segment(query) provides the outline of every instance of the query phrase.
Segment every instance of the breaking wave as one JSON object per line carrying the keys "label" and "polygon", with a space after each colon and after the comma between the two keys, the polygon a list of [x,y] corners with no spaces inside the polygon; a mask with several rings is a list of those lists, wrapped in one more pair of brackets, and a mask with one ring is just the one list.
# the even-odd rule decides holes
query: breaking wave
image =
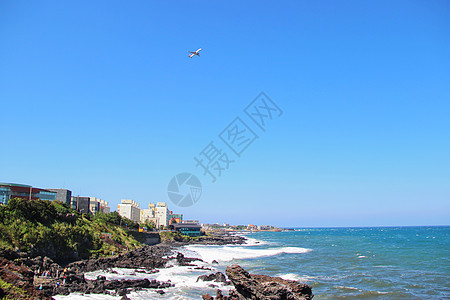
{"label": "breaking wave", "polygon": [[213,260],[225,262],[230,261],[236,259],[248,259],[253,258],[273,256],[285,253],[295,254],[298,253],[306,253],[312,251],[312,249],[303,248],[299,247],[285,247],[262,249],[254,249],[253,247],[229,246],[204,246],[190,245],[185,247],[188,251],[197,253],[197,257],[198,257],[207,262],[211,263]]}

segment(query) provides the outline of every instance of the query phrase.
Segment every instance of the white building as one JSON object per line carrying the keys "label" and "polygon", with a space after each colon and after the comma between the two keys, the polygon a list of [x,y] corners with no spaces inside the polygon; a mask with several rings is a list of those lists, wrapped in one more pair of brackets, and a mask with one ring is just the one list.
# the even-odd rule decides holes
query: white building
{"label": "white building", "polygon": [[118,204],[118,207],[117,212],[123,217],[125,217],[139,223],[140,221],[140,213],[139,204],[136,202],[132,200],[128,199],[122,199],[120,204]]}
{"label": "white building", "polygon": [[170,217],[170,213],[166,203],[164,202],[158,202],[155,209],[155,216],[158,220],[159,218],[159,226],[169,226]]}
{"label": "white building", "polygon": [[145,223],[147,220],[153,222],[157,228],[159,228],[160,222],[159,223],[159,218],[156,217],[156,209],[155,204],[151,203],[150,203],[148,209],[143,209],[141,210],[140,219],[141,223]]}

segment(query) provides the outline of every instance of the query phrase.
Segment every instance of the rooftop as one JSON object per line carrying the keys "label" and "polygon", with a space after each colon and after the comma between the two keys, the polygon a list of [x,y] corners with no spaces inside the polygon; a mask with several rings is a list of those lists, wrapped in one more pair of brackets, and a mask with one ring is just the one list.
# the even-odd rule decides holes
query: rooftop
{"label": "rooftop", "polygon": [[173,224],[174,228],[201,228],[201,225],[195,224],[178,223],[174,223],[176,224]]}
{"label": "rooftop", "polygon": [[25,187],[29,188],[32,186],[28,185],[19,184],[11,183],[0,183],[0,186],[4,186],[19,187]]}

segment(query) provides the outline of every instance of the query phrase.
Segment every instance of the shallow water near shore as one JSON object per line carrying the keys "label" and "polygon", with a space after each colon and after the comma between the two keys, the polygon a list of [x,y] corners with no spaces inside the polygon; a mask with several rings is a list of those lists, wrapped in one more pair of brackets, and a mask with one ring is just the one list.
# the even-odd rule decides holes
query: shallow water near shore
{"label": "shallow water near shore", "polygon": [[[223,272],[228,264],[239,264],[252,273],[279,276],[286,279],[297,280],[311,285],[316,299],[450,299],[450,238],[450,227],[446,227],[395,227],[373,228],[326,228],[298,229],[286,232],[260,232],[247,235],[249,240],[247,245],[218,246],[190,245],[179,249],[185,256],[202,258],[205,262],[194,262],[198,265],[211,268],[214,270],[195,270],[191,267],[177,266],[174,261],[174,266],[153,274],[139,273],[129,269],[115,269],[117,274],[106,273],[98,271],[85,274],[87,279],[95,279],[97,275],[103,275],[110,279],[135,279],[146,278],[164,281],[171,280],[176,286],[165,290],[166,294],[160,295],[153,290],[140,291],[127,295],[131,299],[200,299],[202,294],[209,293],[214,295],[217,288],[209,287],[209,283],[216,285],[225,293],[233,287],[214,282],[195,282],[198,276],[219,271]],[[54,299],[119,299],[120,297],[101,295],[82,295],[72,294],[68,296],[55,296]],[[212,264],[213,260],[217,260],[220,264]]]}

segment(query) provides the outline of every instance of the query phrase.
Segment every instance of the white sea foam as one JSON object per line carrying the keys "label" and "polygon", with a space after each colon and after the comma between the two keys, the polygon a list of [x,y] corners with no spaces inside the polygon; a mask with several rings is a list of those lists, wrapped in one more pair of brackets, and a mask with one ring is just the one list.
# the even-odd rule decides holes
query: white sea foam
{"label": "white sea foam", "polygon": [[[256,245],[271,244],[252,238],[248,239],[249,244],[241,245],[214,246],[194,245],[185,246],[176,250],[182,253],[187,257],[195,257],[200,258],[205,262],[197,261],[193,262],[197,265],[211,268],[211,270],[196,270],[191,266],[179,266],[176,260],[169,261],[167,265],[173,265],[173,267],[159,269],[159,273],[149,274],[138,272],[134,269],[114,268],[112,272],[99,271],[91,272],[85,274],[86,279],[94,280],[99,275],[105,276],[107,280],[136,279],[142,279],[146,278],[150,280],[155,279],[159,281],[170,281],[176,285],[170,288],[164,289],[166,293],[163,298],[170,299],[198,299],[198,296],[207,293],[214,294],[217,289],[208,285],[213,284],[226,292],[227,287],[222,284],[224,283],[197,281],[198,276],[219,271],[223,271],[224,266],[218,266],[218,270],[214,265],[209,264],[214,260],[221,262],[226,262],[236,259],[243,259],[272,256],[284,253],[305,253],[313,250],[299,247],[271,247],[267,249],[259,249]],[[94,299],[105,300],[120,299],[120,297],[115,297],[108,295],[85,295],[73,293],[68,296],[55,296],[55,300],[81,300]],[[162,298],[153,290],[145,290],[130,293],[128,297],[133,300]],[[308,279],[295,274],[286,274],[286,279],[297,280],[303,282]]]}
{"label": "white sea foam", "polygon": [[119,297],[115,297],[110,295],[98,294],[84,294],[76,293],[72,293],[66,296],[62,295],[58,295],[52,296],[55,300],[86,300],[90,299],[97,300],[116,300],[121,298]]}
{"label": "white sea foam", "polygon": [[283,279],[288,280],[298,281],[302,283],[305,283],[312,280],[316,279],[316,277],[306,275],[302,275],[292,273],[288,273],[284,274],[279,274],[275,276]]}
{"label": "white sea foam", "polygon": [[245,245],[246,246],[255,246],[271,244],[269,242],[249,237],[244,237],[246,238]]}
{"label": "white sea foam", "polygon": [[248,259],[252,258],[272,256],[281,254],[286,253],[306,253],[312,251],[312,249],[303,248],[299,247],[286,247],[263,249],[254,249],[253,247],[219,246],[204,246],[190,245],[185,248],[198,254],[202,260],[211,263],[213,260],[225,262],[230,261],[234,259]]}
{"label": "white sea foam", "polygon": [[335,287],[340,289],[347,290],[352,290],[363,291],[360,289],[355,287],[345,286],[337,286]]}
{"label": "white sea foam", "polygon": [[[85,279],[94,280],[99,275],[105,276],[107,280],[136,279],[142,279],[146,278],[150,280],[155,279],[159,281],[170,281],[176,286],[164,289],[166,293],[163,298],[170,299],[198,299],[197,296],[190,297],[191,294],[196,294],[215,293],[215,289],[208,285],[214,284],[218,288],[224,289],[225,288],[223,283],[212,281],[197,281],[198,276],[212,273],[218,271],[212,266],[208,265],[211,270],[194,269],[194,266],[178,266],[175,261],[168,262],[174,267],[159,269],[158,273],[149,274],[137,272],[133,269],[113,268],[113,273],[102,271],[89,272],[85,274]],[[115,297],[107,295],[93,295],[71,294],[68,296],[56,296],[55,299],[60,300],[72,299],[76,300],[97,299],[103,300],[120,299],[120,297]],[[127,296],[132,300],[161,298],[153,289],[148,290],[144,290],[132,293]],[[207,265],[206,263],[200,262],[196,262],[197,265]]]}
{"label": "white sea foam", "polygon": [[214,282],[209,282],[200,280],[197,282],[198,276],[212,273],[218,271],[213,269],[211,270],[195,270],[194,267],[180,266],[174,266],[174,267],[163,269],[161,269],[159,273],[156,273],[154,278],[159,281],[170,281],[175,284],[176,288],[206,288],[210,284],[214,284],[220,286],[224,285],[222,283]]}

